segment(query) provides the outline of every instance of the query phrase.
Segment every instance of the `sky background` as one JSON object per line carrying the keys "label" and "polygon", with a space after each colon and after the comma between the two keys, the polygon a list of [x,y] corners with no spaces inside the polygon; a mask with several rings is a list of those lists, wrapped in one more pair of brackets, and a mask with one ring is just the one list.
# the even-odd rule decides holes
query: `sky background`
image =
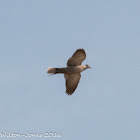
{"label": "sky background", "polygon": [[[53,140],[83,140],[87,139],[100,140],[140,140],[140,0],[119,0],[115,1],[111,0],[67,0],[4,0],[0,2],[0,133],[8,132],[11,133],[30,133],[61,132],[62,138],[49,138]],[[84,48],[87,54],[87,57],[83,64],[89,64],[93,69],[84,71],[77,89],[72,96],[68,96],[65,92],[65,81],[63,75],[48,76],[46,72],[48,67],[64,67],[69,57],[79,48]],[[47,139],[47,138],[11,138],[21,140],[28,139],[32,140]],[[1,139],[12,139],[10,138],[0,138]]]}

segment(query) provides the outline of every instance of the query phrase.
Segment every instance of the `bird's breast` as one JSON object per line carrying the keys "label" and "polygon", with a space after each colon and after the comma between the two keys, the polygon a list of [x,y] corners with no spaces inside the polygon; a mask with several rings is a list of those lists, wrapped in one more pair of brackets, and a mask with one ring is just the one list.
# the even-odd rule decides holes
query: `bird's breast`
{"label": "bird's breast", "polygon": [[80,64],[79,66],[70,66],[66,68],[66,72],[69,73],[79,73],[83,71],[84,70],[83,66],[82,68]]}

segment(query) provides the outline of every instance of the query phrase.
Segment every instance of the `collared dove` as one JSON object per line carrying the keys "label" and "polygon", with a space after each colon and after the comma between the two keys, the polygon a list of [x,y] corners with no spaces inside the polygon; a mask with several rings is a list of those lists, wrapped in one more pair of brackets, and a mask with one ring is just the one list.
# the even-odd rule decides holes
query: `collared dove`
{"label": "collared dove", "polygon": [[84,61],[86,58],[86,54],[84,50],[85,49],[78,49],[72,56],[72,57],[68,59],[67,63],[67,67],[61,68],[48,68],[47,73],[50,74],[64,74],[64,76],[66,80],[66,92],[68,95],[72,95],[76,89],[80,80],[81,76],[81,74],[80,73],[85,70],[89,68],[92,68],[88,65],[81,65],[82,61]]}

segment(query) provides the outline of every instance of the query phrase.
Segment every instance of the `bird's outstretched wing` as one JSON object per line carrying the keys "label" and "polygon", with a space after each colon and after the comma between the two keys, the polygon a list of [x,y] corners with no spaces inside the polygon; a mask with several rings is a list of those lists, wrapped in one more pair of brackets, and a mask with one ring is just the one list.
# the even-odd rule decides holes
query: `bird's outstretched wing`
{"label": "bird's outstretched wing", "polygon": [[80,80],[81,76],[81,74],[79,73],[74,73],[72,74],[66,74],[64,75],[66,80],[66,92],[68,95],[72,95],[73,93],[76,89]]}
{"label": "bird's outstretched wing", "polygon": [[80,49],[76,50],[76,51],[71,58],[68,59],[67,66],[74,66],[81,65],[82,61],[84,61],[86,58],[86,54],[84,50],[85,49]]}

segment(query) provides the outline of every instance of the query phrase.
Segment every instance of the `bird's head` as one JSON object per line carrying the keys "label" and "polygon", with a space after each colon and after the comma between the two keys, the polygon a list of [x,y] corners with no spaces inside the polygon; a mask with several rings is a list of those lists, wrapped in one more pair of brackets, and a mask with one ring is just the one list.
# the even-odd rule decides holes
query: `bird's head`
{"label": "bird's head", "polygon": [[86,69],[91,68],[89,65],[86,65]]}

